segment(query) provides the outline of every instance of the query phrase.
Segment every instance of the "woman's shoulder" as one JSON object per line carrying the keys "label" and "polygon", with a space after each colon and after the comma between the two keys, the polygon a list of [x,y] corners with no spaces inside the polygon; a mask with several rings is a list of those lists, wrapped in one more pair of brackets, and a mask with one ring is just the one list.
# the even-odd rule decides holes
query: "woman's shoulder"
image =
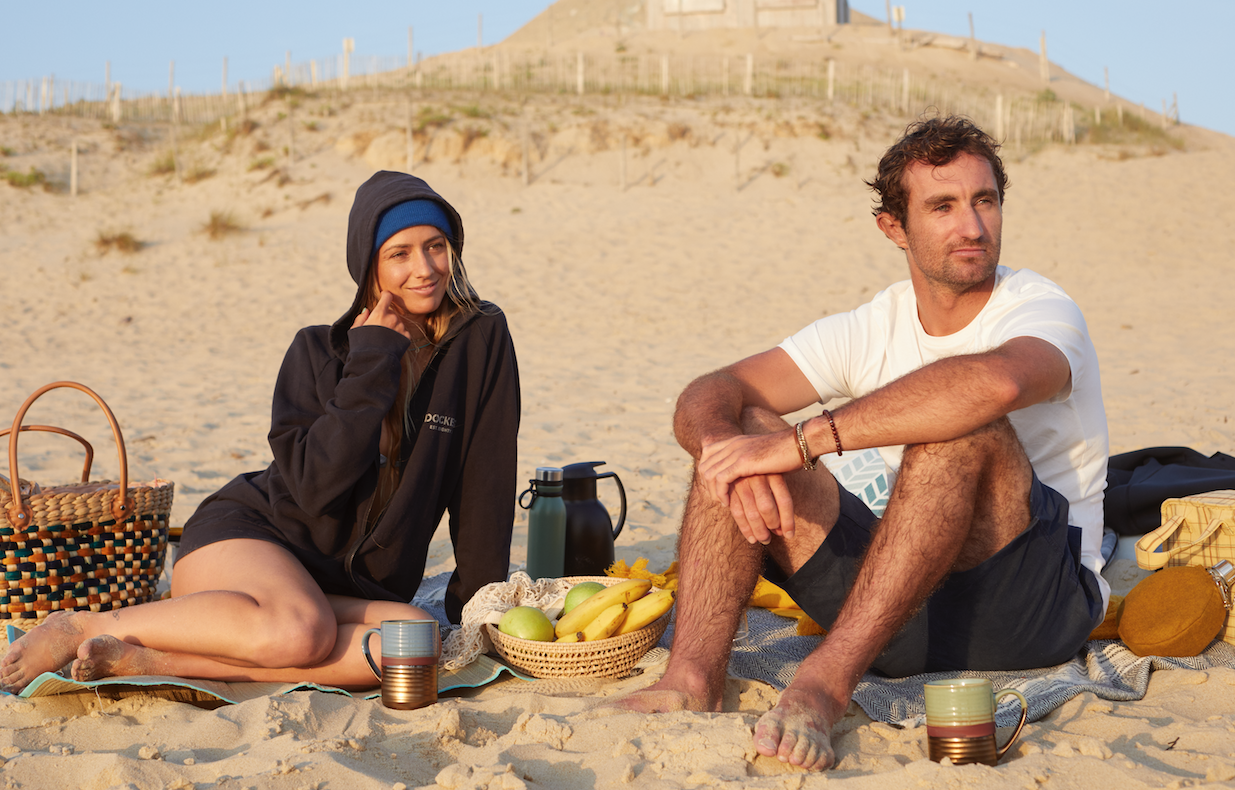
{"label": "woman's shoulder", "polygon": [[285,353],[284,370],[292,368],[312,371],[315,376],[333,362],[341,362],[332,346],[330,339],[330,327],[325,325],[306,326],[297,331]]}
{"label": "woman's shoulder", "polygon": [[459,322],[458,329],[450,333],[457,335],[467,332],[481,334],[486,336],[509,335],[509,329],[505,314],[497,305],[491,302],[481,301],[477,310],[464,318]]}

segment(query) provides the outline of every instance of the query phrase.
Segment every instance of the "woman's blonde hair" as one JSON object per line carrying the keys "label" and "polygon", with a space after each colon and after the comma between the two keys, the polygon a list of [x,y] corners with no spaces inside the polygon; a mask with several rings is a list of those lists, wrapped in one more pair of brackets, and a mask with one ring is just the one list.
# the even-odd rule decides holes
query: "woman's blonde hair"
{"label": "woman's blonde hair", "polygon": [[[413,341],[401,359],[401,373],[398,394],[383,422],[391,441],[386,465],[381,471],[370,518],[373,522],[380,515],[399,483],[400,471],[397,467],[404,433],[412,430],[409,405],[423,371],[418,367],[418,352],[427,346],[437,347],[447,335],[455,318],[464,318],[478,312],[490,312],[491,306],[481,300],[469,279],[463,261],[448,238],[449,275],[444,297],[436,310],[428,316],[424,326],[425,337],[423,342]],[[365,286],[364,304],[370,310],[378,303],[381,293],[378,283],[378,259],[380,249],[373,256]]]}

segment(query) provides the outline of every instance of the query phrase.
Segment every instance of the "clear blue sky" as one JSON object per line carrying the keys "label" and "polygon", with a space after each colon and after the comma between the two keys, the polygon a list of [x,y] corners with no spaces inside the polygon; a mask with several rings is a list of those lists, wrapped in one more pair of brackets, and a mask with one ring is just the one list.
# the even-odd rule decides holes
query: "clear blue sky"
{"label": "clear blue sky", "polygon": [[[96,0],[65,0],[51,5],[24,0],[0,0],[0,26],[7,32],[0,46],[0,82],[44,77],[103,83],[105,62],[111,61],[111,78],[137,91],[166,91],[169,61],[176,62],[176,84],[189,92],[219,90],[223,58],[228,57],[229,81],[265,79],[290,49],[294,62],[337,55],[344,37],[354,38],[357,55],[407,56],[407,26],[415,26],[415,48],[426,56],[476,45],[478,14],[482,14],[485,44],[500,41],[550,5],[550,0],[356,0],[350,3],[307,0],[297,3],[225,0],[191,3],[141,0],[101,3]],[[1171,3],[1136,0],[892,0],[906,8],[906,27],[968,36],[968,12],[973,11],[977,36],[982,40],[1037,50],[1040,31],[1046,30],[1050,58],[1081,78],[1102,86],[1104,66],[1109,68],[1112,92],[1156,110],[1176,92],[1183,121],[1235,135],[1235,72],[1229,52],[1235,31],[1235,0],[1177,0]],[[851,0],[851,6],[882,20],[886,5],[880,0]]]}

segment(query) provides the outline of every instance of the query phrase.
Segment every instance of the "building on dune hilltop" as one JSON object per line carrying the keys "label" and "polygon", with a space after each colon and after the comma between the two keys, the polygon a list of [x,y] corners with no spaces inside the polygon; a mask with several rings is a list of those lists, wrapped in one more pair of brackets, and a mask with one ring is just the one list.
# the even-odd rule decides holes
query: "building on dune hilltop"
{"label": "building on dune hilltop", "polygon": [[647,25],[650,30],[695,31],[722,28],[806,27],[831,27],[850,22],[849,0],[647,0]]}

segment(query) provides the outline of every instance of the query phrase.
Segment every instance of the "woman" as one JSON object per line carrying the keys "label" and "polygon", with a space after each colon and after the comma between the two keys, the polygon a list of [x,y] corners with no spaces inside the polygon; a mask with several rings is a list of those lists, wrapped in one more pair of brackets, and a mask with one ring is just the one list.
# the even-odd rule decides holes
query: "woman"
{"label": "woman", "polygon": [[463,243],[463,225],[456,211],[419,178],[380,171],[358,189],[349,220],[347,259],[358,290],[352,308],[333,325],[301,329],[286,355],[275,389],[269,439],[275,461],[264,471],[241,475],[203,503],[184,528],[170,599],[104,613],[58,612],[13,645],[0,665],[0,684],[18,691],[41,673],[73,662],[73,676],[82,681],[110,675],[154,674],[227,680],[305,681],[346,688],[376,685],[358,644],[365,631],[384,620],[427,617],[408,603],[421,581],[430,539],[446,510],[457,564],[445,594],[448,618],[458,622],[463,604],[485,583],[506,579],[511,541],[520,396],[515,354],[504,317],[496,306],[479,300],[459,258]]}

